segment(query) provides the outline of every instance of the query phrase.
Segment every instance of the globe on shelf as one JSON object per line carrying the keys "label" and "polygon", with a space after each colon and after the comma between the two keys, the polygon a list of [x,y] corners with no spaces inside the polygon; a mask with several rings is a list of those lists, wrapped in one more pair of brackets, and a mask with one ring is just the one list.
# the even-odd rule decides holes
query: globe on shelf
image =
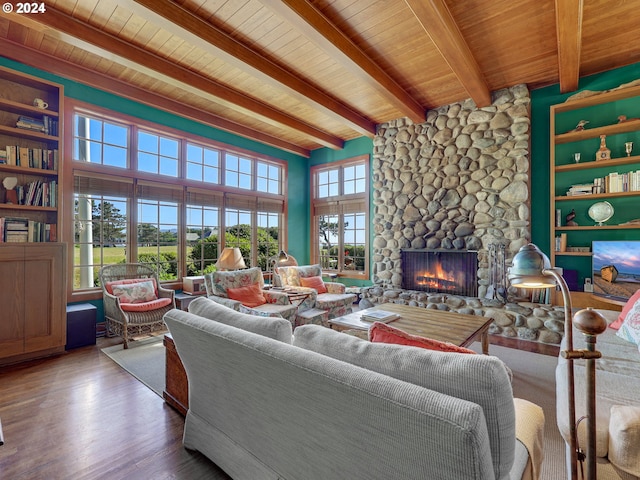
{"label": "globe on shelf", "polygon": [[588,211],[589,217],[596,222],[596,226],[603,226],[605,222],[609,220],[614,215],[614,209],[610,202],[602,201],[592,204]]}

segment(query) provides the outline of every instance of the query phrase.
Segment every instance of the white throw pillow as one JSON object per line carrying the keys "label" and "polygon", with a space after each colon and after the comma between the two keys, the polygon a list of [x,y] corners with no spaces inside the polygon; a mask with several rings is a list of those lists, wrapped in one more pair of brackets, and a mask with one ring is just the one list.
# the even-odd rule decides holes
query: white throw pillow
{"label": "white throw pillow", "polygon": [[155,292],[154,283],[150,280],[144,281],[116,285],[112,286],[114,295],[119,298],[121,303],[143,303],[152,301],[157,299]]}
{"label": "white throw pillow", "polygon": [[636,302],[626,315],[622,324],[616,334],[618,336],[628,341],[636,344],[640,348],[640,301],[636,301]]}
{"label": "white throw pillow", "polygon": [[608,457],[612,464],[624,471],[636,476],[640,476],[640,407],[634,406],[619,406],[615,405],[611,407],[611,413],[609,425],[609,450]]}

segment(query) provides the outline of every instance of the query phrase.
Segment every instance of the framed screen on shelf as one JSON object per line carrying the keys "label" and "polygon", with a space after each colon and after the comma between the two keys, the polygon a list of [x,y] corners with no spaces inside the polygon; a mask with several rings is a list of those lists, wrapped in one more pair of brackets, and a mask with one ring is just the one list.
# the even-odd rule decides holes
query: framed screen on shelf
{"label": "framed screen on shelf", "polygon": [[640,240],[623,240],[619,241],[592,241],[592,270],[594,294],[615,300],[626,301],[640,288]]}

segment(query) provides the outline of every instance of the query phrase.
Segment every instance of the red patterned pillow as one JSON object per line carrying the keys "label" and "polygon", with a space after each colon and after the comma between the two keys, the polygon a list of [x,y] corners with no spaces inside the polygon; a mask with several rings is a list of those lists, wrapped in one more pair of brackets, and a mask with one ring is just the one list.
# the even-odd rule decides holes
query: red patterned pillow
{"label": "red patterned pillow", "polygon": [[314,276],[312,277],[300,277],[301,286],[315,289],[318,294],[325,293],[328,291],[321,277],[319,276]]}
{"label": "red patterned pillow", "polygon": [[629,299],[623,308],[619,315],[618,319],[610,324],[609,327],[616,330],[620,328],[629,312],[633,307],[636,302],[640,300],[640,289],[638,289]]}
{"label": "red patterned pillow", "polygon": [[236,288],[227,288],[227,294],[230,299],[239,301],[244,305],[250,308],[265,304],[267,301],[258,283]]}
{"label": "red patterned pillow", "polygon": [[381,322],[374,322],[369,329],[369,340],[372,342],[397,344],[402,345],[414,346],[427,349],[445,352],[451,352],[473,354],[477,353],[475,351],[449,343],[409,334],[403,331]]}

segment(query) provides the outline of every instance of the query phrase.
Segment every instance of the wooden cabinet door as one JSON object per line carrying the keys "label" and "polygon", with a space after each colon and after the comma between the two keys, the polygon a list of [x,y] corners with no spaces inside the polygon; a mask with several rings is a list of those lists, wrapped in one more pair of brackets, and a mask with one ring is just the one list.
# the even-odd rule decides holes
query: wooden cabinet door
{"label": "wooden cabinet door", "polygon": [[14,245],[3,244],[0,251],[0,359],[44,351],[63,350],[66,342],[65,245],[60,243],[23,243]]}
{"label": "wooden cabinet door", "polygon": [[64,345],[66,341],[65,283],[64,268],[64,244],[30,244],[25,246],[24,275],[24,294],[25,353],[43,350]]}
{"label": "wooden cabinet door", "polygon": [[20,245],[4,245],[0,250],[0,309],[1,313],[0,318],[0,358],[21,354],[24,350],[24,307],[25,303],[24,281],[24,247]]}

